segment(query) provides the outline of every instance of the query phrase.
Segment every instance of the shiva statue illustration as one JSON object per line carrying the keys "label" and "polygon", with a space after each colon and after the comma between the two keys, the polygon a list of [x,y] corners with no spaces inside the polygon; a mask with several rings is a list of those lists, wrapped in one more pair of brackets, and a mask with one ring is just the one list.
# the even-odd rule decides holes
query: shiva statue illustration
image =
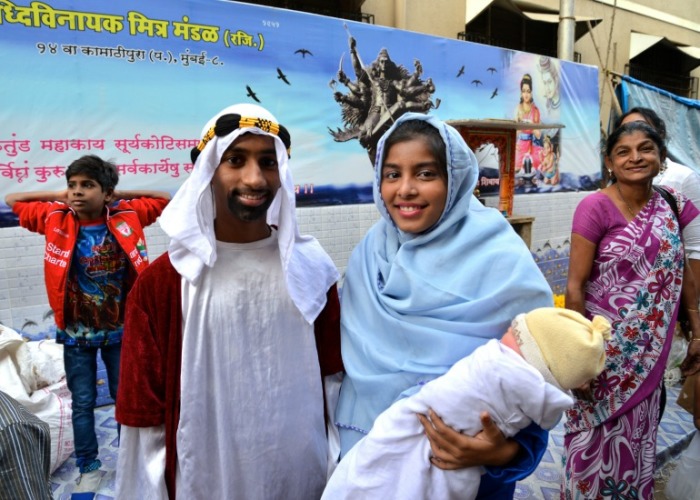
{"label": "shiva statue illustration", "polygon": [[[419,60],[414,60],[414,72],[410,73],[405,67],[392,61],[386,48],[381,49],[376,59],[368,66],[363,65],[357,50],[356,40],[349,35],[349,46],[355,79],[351,80],[343,70],[343,54],[340,60],[337,80],[331,80],[330,85],[334,91],[334,98],[340,105],[344,129],[328,129],[336,142],[345,142],[356,138],[373,160],[377,141],[396,119],[407,112],[418,112],[427,113],[430,109],[439,107],[440,100],[432,101],[431,96],[436,90],[431,78],[422,79],[423,68]],[[337,81],[347,88],[345,93],[334,90]]]}

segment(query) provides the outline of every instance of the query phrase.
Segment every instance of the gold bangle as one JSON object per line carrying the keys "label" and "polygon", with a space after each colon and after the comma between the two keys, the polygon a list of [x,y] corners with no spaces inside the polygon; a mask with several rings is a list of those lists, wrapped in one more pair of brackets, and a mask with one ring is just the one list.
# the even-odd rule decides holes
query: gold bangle
{"label": "gold bangle", "polygon": [[700,341],[700,338],[691,338],[689,342],[692,343],[694,341]]}
{"label": "gold bangle", "polygon": [[699,312],[698,309],[686,308],[686,311],[695,312]]}

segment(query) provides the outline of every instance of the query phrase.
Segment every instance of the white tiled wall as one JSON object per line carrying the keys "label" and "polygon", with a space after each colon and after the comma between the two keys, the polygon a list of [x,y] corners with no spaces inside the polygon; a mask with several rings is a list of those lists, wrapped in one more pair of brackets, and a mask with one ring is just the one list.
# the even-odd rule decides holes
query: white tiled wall
{"label": "white tiled wall", "polygon": [[[1,228],[0,233],[0,322],[17,330],[29,321],[35,322],[39,331],[46,331],[53,320],[48,313],[49,309],[43,282],[43,237],[29,232],[21,228]],[[351,251],[364,234],[379,217],[373,204],[297,209],[301,232],[315,235],[333,259],[340,271],[344,272]],[[577,204],[587,193],[562,193],[558,194],[537,194],[516,196],[514,204],[514,214],[534,216],[532,251],[536,252],[548,244],[554,248],[567,245],[570,232],[572,214]],[[146,229],[149,252],[152,259],[164,252],[167,247],[167,238],[157,224]],[[497,198],[487,198],[486,205],[497,206]]]}
{"label": "white tiled wall", "polygon": [[[521,215],[534,216],[531,250],[535,252],[542,249],[546,243],[555,248],[561,246],[568,245],[573,214],[576,207],[582,198],[586,196],[591,192],[568,192],[566,193],[534,194],[516,196],[514,202],[514,214]],[[495,197],[486,198],[487,206],[497,207],[499,200]]]}

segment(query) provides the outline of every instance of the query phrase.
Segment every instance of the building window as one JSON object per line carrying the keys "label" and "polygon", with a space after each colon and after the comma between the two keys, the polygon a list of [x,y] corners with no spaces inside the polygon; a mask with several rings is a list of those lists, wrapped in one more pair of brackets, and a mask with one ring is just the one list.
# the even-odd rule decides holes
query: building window
{"label": "building window", "polygon": [[680,51],[672,42],[663,39],[632,58],[626,66],[625,71],[631,77],[680,96],[694,99],[698,99],[698,78],[690,76],[690,72],[696,67],[700,61]]}

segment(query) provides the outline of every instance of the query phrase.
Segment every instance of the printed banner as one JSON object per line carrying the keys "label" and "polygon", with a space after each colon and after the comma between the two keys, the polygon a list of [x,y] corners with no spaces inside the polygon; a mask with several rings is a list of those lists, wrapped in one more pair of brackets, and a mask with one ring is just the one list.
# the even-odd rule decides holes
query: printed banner
{"label": "printed banner", "polygon": [[[188,152],[198,142],[203,124],[221,108],[239,102],[257,102],[269,109],[292,134],[291,168],[297,185],[298,206],[371,203],[372,156],[377,140],[398,116],[408,111],[434,114],[445,120],[478,119],[540,124],[563,124],[563,128],[518,129],[516,164],[516,192],[543,192],[594,188],[593,178],[598,174],[599,109],[597,68],[526,53],[291,11],[218,0],[188,0],[179,2],[122,0],[114,2],[0,0],[0,56],[4,62],[5,91],[0,97],[0,196],[17,191],[65,189],[64,170],[72,161],[85,154],[95,154],[115,162],[120,170],[120,188],[177,190],[192,168]],[[498,156],[506,153],[486,144],[477,152],[481,163],[482,195],[498,194]],[[2,226],[14,223],[4,203],[0,203]]]}

